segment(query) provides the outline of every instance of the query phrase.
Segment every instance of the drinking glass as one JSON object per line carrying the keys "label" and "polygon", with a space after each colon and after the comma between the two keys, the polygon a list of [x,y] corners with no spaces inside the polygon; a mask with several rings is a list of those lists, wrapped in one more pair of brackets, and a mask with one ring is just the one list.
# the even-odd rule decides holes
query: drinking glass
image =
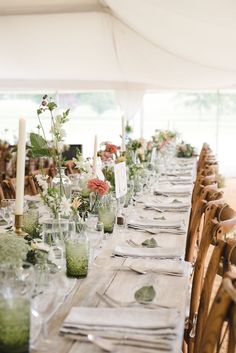
{"label": "drinking glass", "polygon": [[33,265],[24,263],[17,267],[10,264],[5,264],[0,266],[0,353],[29,353],[30,335],[30,301],[33,291],[35,282]]}
{"label": "drinking glass", "polygon": [[38,210],[34,209],[28,209],[27,212],[24,213],[23,218],[23,231],[30,235],[34,238],[38,236],[39,230],[39,214]]}
{"label": "drinking glass", "polygon": [[48,336],[48,322],[54,312],[57,308],[58,304],[58,296],[60,292],[56,284],[56,274],[52,274],[45,269],[47,276],[44,276],[44,281],[37,282],[36,292],[32,301],[32,305],[34,316],[41,318],[42,325],[41,332],[41,336],[36,344],[31,348],[38,348],[43,351],[53,347],[52,346],[55,344]]}
{"label": "drinking glass", "polygon": [[87,276],[88,271],[89,255],[89,243],[85,229],[81,229],[79,233],[72,232],[68,232],[67,236],[65,240],[66,258],[66,273],[68,277],[82,278]]}
{"label": "drinking glass", "polygon": [[116,200],[112,197],[113,196],[108,194],[103,197],[100,201],[98,208],[98,217],[99,221],[103,223],[104,227],[104,232],[107,233],[112,234],[114,229],[115,220],[116,220],[117,209]]}
{"label": "drinking glass", "polygon": [[10,227],[12,227],[14,223],[15,204],[15,199],[3,199],[2,201],[1,199],[1,204],[2,218],[7,222],[7,226]]}
{"label": "drinking glass", "polygon": [[57,220],[59,219],[49,219],[42,222],[42,227],[43,241],[50,246],[49,255],[49,260],[57,266],[58,270],[64,271],[66,266],[65,259],[65,239],[68,234],[68,220],[63,219]]}

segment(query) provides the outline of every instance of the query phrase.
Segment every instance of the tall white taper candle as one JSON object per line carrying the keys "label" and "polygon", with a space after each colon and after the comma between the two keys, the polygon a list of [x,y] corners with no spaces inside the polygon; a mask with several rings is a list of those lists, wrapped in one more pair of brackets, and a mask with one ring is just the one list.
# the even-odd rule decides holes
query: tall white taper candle
{"label": "tall white taper candle", "polygon": [[93,163],[93,173],[96,177],[97,173],[97,135],[95,135],[94,138],[94,148]]}
{"label": "tall white taper candle", "polygon": [[125,119],[123,115],[122,118],[122,141],[121,148],[121,152],[125,152],[126,151],[125,140]]}
{"label": "tall white taper candle", "polygon": [[24,183],[25,175],[25,168],[26,146],[26,123],[25,119],[21,118],[19,120],[19,131],[18,138],[17,157],[17,161],[16,182],[16,193],[15,214],[18,215],[23,215],[24,195],[24,187],[25,181]]}

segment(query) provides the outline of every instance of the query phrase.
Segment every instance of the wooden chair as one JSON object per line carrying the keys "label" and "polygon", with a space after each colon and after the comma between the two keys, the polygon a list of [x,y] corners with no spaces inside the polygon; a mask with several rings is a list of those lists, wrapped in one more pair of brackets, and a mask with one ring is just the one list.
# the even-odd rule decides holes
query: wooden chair
{"label": "wooden chair", "polygon": [[199,251],[195,265],[193,278],[191,300],[190,306],[189,325],[187,332],[187,336],[185,335],[186,340],[188,344],[188,352],[193,353],[194,341],[189,335],[195,325],[196,321],[196,317],[198,310],[199,306],[199,302],[202,289],[204,270],[206,259],[207,254],[210,244],[216,245],[219,236],[222,240],[225,234],[236,229],[236,212],[231,208],[227,205],[217,205],[213,203],[207,206],[205,213],[204,223],[203,228],[201,241]]}
{"label": "wooden chair", "polygon": [[[219,239],[216,244],[209,263],[207,269],[201,294],[200,302],[197,317],[196,329],[192,330],[197,332],[194,335],[194,331],[192,335],[194,339],[194,353],[200,352],[201,339],[203,336],[206,325],[207,317],[209,309],[212,290],[215,278],[218,273],[222,276],[228,271],[232,271],[232,264],[236,266],[236,241],[231,239],[227,239],[226,241]],[[220,234],[226,230],[219,228],[217,232],[218,232],[218,236],[222,236]]]}
{"label": "wooden chair", "polygon": [[227,353],[235,353],[236,349],[236,274],[231,272],[225,274],[222,283],[216,295],[207,318],[206,323],[201,341],[198,348],[197,353],[210,353],[219,352],[220,341],[222,334],[223,323],[227,320],[228,322],[229,331]]}
{"label": "wooden chair", "polygon": [[192,205],[194,204],[200,195],[201,192],[204,187],[208,185],[212,185],[212,189],[213,187],[216,191],[217,189],[217,184],[215,174],[207,176],[198,175],[195,182],[192,195]]}
{"label": "wooden chair", "polygon": [[66,164],[66,170],[67,174],[75,174],[79,173],[79,172],[78,168],[75,168],[75,163],[72,161],[67,161]]}
{"label": "wooden chair", "polygon": [[[2,183],[2,188],[5,200],[6,199],[15,199],[16,195],[16,179],[14,178],[10,178],[12,179],[4,180]],[[33,176],[26,176],[25,179],[25,189],[24,191],[25,195],[34,195],[38,194],[38,189],[35,183]]]}
{"label": "wooden chair", "polygon": [[203,215],[209,202],[212,203],[214,202],[218,204],[224,204],[223,193],[224,192],[216,191],[207,186],[202,189],[200,196],[196,201],[192,208],[189,224],[188,230],[186,250],[185,256],[185,260],[193,263],[196,246],[199,241],[201,237],[200,227]]}

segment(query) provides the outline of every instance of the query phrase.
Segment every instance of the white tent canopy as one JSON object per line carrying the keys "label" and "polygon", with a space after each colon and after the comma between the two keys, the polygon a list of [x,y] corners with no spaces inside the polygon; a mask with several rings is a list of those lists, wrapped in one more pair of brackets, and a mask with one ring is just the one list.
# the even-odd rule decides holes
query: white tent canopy
{"label": "white tent canopy", "polygon": [[125,90],[166,89],[220,89],[236,87],[236,3],[232,0],[223,2],[219,0],[145,0],[63,0],[42,0],[33,2],[32,0],[9,0],[0,4],[0,38],[1,44],[0,67],[0,91],[35,90],[46,90],[113,89]]}

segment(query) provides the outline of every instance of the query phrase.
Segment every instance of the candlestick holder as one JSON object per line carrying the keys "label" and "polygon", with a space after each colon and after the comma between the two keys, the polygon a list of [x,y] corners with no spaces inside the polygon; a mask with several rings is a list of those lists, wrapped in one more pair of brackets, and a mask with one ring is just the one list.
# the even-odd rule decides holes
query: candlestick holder
{"label": "candlestick holder", "polygon": [[23,237],[27,235],[27,233],[22,230],[23,226],[23,215],[15,215],[15,232],[18,236],[22,236]]}

